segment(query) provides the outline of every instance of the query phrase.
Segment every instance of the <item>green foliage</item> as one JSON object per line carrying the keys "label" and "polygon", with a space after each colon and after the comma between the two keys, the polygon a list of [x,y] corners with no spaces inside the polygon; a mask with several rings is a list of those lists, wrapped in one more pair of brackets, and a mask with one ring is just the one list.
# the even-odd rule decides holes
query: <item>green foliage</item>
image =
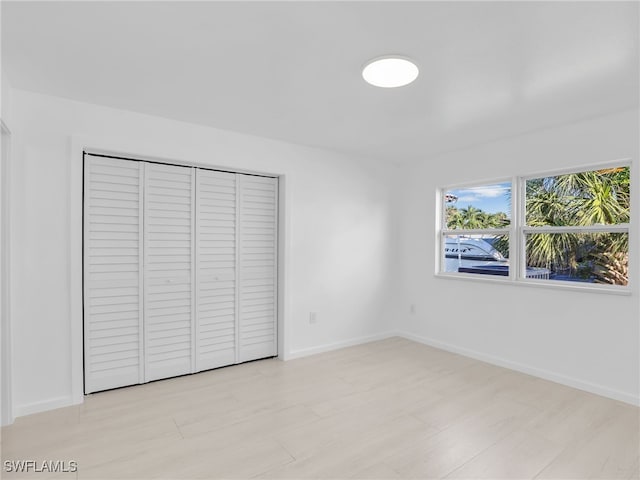
{"label": "green foliage", "polygon": [[[530,226],[576,226],[613,225],[630,222],[630,168],[621,167],[528,180],[526,184],[526,223]],[[628,281],[628,235],[611,233],[585,234],[550,234],[543,233],[527,236],[527,265],[547,268],[576,277],[591,277],[597,282],[626,285]],[[451,205],[446,207],[446,223],[448,229],[476,229],[503,228],[509,225],[507,213],[490,214],[472,206],[460,209]],[[508,258],[508,236],[503,236],[494,241],[494,247]]]}
{"label": "green foliage", "polygon": [[447,228],[452,229],[475,229],[498,228],[503,228],[509,225],[509,220],[506,214],[502,212],[491,214],[472,206],[467,208],[459,209],[454,206],[448,206],[446,209],[446,214]]}
{"label": "green foliage", "polygon": [[527,224],[533,226],[547,225],[562,226],[590,226],[596,224],[617,224],[629,222],[630,183],[628,167],[618,168],[569,174],[528,181],[526,196]]}
{"label": "green foliage", "polygon": [[499,235],[493,242],[493,247],[502,254],[505,258],[509,258],[509,239],[508,235]]}
{"label": "green foliage", "polygon": [[[563,175],[527,181],[526,204],[526,223],[531,226],[574,226],[611,225],[629,222],[630,186],[629,167],[617,168]],[[556,271],[567,271],[576,277],[584,270],[594,271],[595,280],[609,283],[602,272],[617,271],[616,275],[610,274],[608,278],[614,278],[621,283],[628,264],[628,236],[623,234],[542,234],[530,235],[527,239],[527,265],[550,268]]]}

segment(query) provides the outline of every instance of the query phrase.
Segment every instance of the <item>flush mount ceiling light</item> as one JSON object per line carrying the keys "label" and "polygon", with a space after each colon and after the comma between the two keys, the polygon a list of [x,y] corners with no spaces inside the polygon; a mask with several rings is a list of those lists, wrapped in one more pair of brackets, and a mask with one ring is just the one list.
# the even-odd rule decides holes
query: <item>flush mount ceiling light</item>
{"label": "flush mount ceiling light", "polygon": [[366,63],[362,71],[362,75],[365,81],[374,86],[385,88],[392,88],[404,86],[413,82],[419,74],[419,70],[416,64],[408,58],[400,56],[386,56],[373,59]]}

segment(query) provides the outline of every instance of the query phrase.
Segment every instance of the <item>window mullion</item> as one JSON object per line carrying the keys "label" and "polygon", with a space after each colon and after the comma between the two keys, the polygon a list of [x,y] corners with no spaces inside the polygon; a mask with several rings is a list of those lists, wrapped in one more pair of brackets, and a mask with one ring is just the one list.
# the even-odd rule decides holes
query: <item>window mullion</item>
{"label": "window mullion", "polygon": [[525,232],[526,226],[526,196],[527,192],[526,187],[526,179],[520,176],[517,180],[519,196],[519,203],[517,215],[517,225],[518,249],[519,253],[518,260],[518,280],[522,280],[526,279],[527,260],[526,243],[526,236]]}
{"label": "window mullion", "polygon": [[519,275],[519,256],[518,235],[517,235],[519,223],[519,212],[520,198],[518,180],[517,176],[511,179],[511,219],[509,235],[509,280],[513,281],[517,279]]}
{"label": "window mullion", "polygon": [[629,224],[615,224],[610,225],[602,225],[580,226],[540,226],[536,227],[526,226],[523,229],[524,234],[558,233],[627,233],[629,230]]}
{"label": "window mullion", "polygon": [[468,235],[503,235],[512,233],[510,228],[502,228],[500,229],[442,229],[442,236],[453,235],[457,236]]}

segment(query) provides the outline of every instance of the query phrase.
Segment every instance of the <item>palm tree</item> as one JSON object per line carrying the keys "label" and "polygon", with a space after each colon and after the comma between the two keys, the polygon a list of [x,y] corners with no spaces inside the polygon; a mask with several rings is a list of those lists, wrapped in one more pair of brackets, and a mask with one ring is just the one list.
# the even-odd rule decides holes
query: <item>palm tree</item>
{"label": "palm tree", "polygon": [[[563,270],[568,269],[574,270],[577,264],[575,253],[580,240],[577,236],[570,234],[550,234],[542,233],[527,236],[527,265]],[[527,189],[526,209],[527,215],[526,221],[529,226],[567,226],[567,213],[568,203],[561,193],[553,189],[554,185],[545,184],[541,182]]]}
{"label": "palm tree", "polygon": [[628,256],[621,252],[603,252],[594,255],[596,265],[594,270],[594,274],[597,282],[601,283],[617,285],[628,285]]}
{"label": "palm tree", "polygon": [[[528,181],[526,198],[527,224],[531,226],[590,226],[596,224],[616,224],[629,222],[629,167],[584,172]],[[527,260],[529,265],[560,269],[569,269],[575,273],[580,259],[586,257],[595,263],[596,281],[607,281],[612,277],[619,284],[626,275],[628,260],[628,235],[602,233],[598,234],[534,234],[527,237]],[[606,272],[615,272],[605,279]],[[612,255],[604,255],[605,251]]]}
{"label": "palm tree", "polygon": [[584,172],[556,177],[553,189],[563,197],[570,200],[571,207],[567,212],[573,220],[575,225],[589,226],[595,224],[614,224],[628,222],[629,218],[629,188],[628,176],[621,175],[627,168]]}
{"label": "palm tree", "polygon": [[454,206],[446,206],[446,220],[447,228],[452,229],[459,229],[463,228],[463,219],[461,214],[459,210]]}
{"label": "palm tree", "polygon": [[460,210],[460,214],[462,219],[463,228],[470,229],[479,229],[486,228],[486,213],[482,210],[469,205],[468,207]]}

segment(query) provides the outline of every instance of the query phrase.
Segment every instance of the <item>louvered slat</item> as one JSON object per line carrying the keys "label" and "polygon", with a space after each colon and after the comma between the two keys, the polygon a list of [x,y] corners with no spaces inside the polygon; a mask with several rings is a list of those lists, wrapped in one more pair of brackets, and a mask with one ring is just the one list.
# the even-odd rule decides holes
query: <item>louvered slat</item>
{"label": "louvered slat", "polygon": [[84,318],[85,392],[88,393],[142,382],[141,342],[142,338],[141,311],[141,263],[142,233],[141,229],[142,209],[142,172],[144,167],[139,163],[124,160],[85,155],[84,227]]}
{"label": "louvered slat", "polygon": [[239,358],[240,362],[277,355],[277,336],[276,332],[277,318],[276,290],[277,280],[277,179],[246,175],[238,175],[240,189],[239,224]]}
{"label": "louvered slat", "polygon": [[193,198],[193,168],[169,165],[147,164],[145,174],[145,236],[144,240],[145,313],[144,317],[145,351],[145,382],[192,372],[193,337],[192,284]]}
{"label": "louvered slat", "polygon": [[87,393],[189,373],[276,355],[277,351],[277,179],[87,155],[85,183],[85,389]]}
{"label": "louvered slat", "polygon": [[196,175],[197,193],[197,310],[197,322],[198,326],[196,363],[198,371],[236,363],[236,343],[235,339],[236,321],[236,175],[230,173],[198,170]]}

